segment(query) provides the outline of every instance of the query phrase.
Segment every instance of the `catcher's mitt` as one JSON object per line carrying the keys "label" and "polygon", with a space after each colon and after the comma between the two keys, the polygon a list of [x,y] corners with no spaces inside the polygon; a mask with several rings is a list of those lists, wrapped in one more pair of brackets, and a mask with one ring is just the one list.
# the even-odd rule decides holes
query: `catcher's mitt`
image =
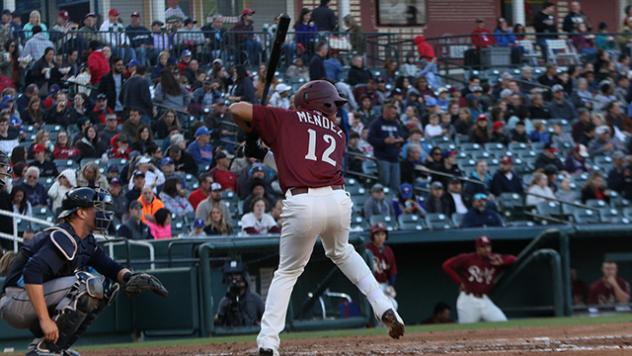
{"label": "catcher's mitt", "polygon": [[162,297],[168,297],[168,291],[163,285],[158,278],[152,275],[145,273],[137,272],[133,272],[130,277],[128,281],[124,284],[123,289],[129,297],[134,297],[144,291],[151,291],[158,295]]}

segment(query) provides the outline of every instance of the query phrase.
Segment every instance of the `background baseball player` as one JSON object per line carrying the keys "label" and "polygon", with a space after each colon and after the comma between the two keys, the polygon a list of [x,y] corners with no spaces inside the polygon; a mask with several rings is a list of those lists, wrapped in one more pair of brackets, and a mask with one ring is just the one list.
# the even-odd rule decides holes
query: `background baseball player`
{"label": "background baseball player", "polygon": [[257,344],[261,355],[278,355],[279,343],[279,333],[284,329],[287,310],[293,287],[310,258],[316,238],[320,237],[327,255],[368,299],[377,317],[388,327],[390,337],[398,338],[404,334],[404,324],[362,258],[348,242],[352,202],[343,185],[342,164],[346,136],[337,124],[336,115],[338,108],[346,102],[338,93],[335,87],[327,81],[317,80],[303,85],[295,94],[294,105],[298,111],[267,107],[240,102],[231,105],[230,110],[234,119],[244,131],[258,135],[273,152],[281,187],[285,192],[282,211],[283,222],[281,235],[279,264],[269,289]]}
{"label": "background baseball player", "polygon": [[473,323],[481,321],[506,321],[507,319],[502,310],[495,305],[488,296],[495,284],[497,275],[515,262],[516,257],[511,255],[492,254],[491,240],[486,236],[481,236],[475,241],[476,252],[460,254],[447,260],[443,263],[443,269],[459,286],[461,292],[457,300],[458,323]]}
{"label": "background baseball player", "polygon": [[394,253],[390,247],[384,244],[388,237],[388,231],[386,227],[383,223],[378,223],[371,226],[369,241],[365,244],[370,253],[372,262],[372,270],[375,277],[385,294],[391,301],[396,310],[398,306],[396,299],[396,291],[394,287],[397,274],[397,266]]}
{"label": "background baseball player", "polygon": [[[105,190],[82,187],[69,191],[63,201],[59,218],[62,222],[37,234],[25,243],[13,261],[2,292],[0,302],[0,317],[16,328],[29,329],[36,336],[29,348],[27,355],[79,355],[76,351],[69,349],[94,320],[97,314],[111,302],[118,292],[120,282],[128,295],[135,295],[144,290],[151,290],[163,296],[167,296],[167,291],[156,277],[143,273],[135,273],[123,267],[106,255],[93,236],[92,231],[106,231],[112,219],[112,212],[105,210],[112,197]],[[101,275],[86,272],[90,266],[97,270]]]}

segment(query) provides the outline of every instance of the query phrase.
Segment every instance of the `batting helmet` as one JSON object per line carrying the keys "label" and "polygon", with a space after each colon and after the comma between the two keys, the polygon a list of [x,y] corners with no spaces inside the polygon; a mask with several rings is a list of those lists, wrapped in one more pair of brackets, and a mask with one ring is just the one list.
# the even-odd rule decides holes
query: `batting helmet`
{"label": "batting helmet", "polygon": [[6,184],[5,179],[10,179],[12,178],[10,165],[9,158],[4,152],[0,151],[0,190],[3,190]]}
{"label": "batting helmet", "polygon": [[370,232],[370,236],[371,240],[372,240],[375,234],[379,232],[383,232],[386,234],[386,238],[388,238],[388,230],[385,224],[384,224],[380,222],[379,223],[373,224],[371,227]]}
{"label": "batting helmet", "polygon": [[294,105],[297,109],[310,110],[317,110],[329,116],[336,114],[338,107],[347,103],[347,100],[341,97],[334,85],[327,81],[323,80],[315,80],[307,83],[300,87],[294,97]]}
{"label": "batting helmet", "polygon": [[62,202],[62,211],[58,214],[58,219],[68,218],[78,210],[84,208],[96,208],[95,225],[96,229],[102,233],[106,232],[113,218],[113,212],[108,210],[109,205],[112,203],[112,198],[109,192],[100,188],[78,187],[67,192]]}

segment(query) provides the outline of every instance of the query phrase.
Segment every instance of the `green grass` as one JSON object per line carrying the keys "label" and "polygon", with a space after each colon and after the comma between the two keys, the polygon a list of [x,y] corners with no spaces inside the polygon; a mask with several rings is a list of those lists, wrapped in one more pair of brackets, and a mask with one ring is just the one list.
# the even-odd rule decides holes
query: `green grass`
{"label": "green grass", "polygon": [[[407,327],[407,333],[421,333],[466,330],[535,327],[555,326],[559,327],[568,326],[632,322],[632,314],[621,314],[612,316],[590,317],[586,316],[558,318],[536,318],[511,320],[504,323],[481,323],[461,325],[457,324],[413,325]],[[199,346],[224,343],[231,343],[254,342],[255,335],[241,335],[239,336],[229,336],[202,338],[172,339],[139,343],[105,344],[78,348],[82,350],[90,350],[120,348],[140,348],[190,346]],[[287,332],[282,335],[283,340],[300,339],[320,339],[338,337],[385,335],[385,329],[377,327],[370,329],[351,329],[303,332]]]}

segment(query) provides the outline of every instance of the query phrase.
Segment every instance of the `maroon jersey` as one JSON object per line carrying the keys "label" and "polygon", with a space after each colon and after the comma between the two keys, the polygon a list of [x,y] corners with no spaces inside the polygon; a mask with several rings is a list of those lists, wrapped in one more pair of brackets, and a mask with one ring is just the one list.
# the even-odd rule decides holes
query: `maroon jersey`
{"label": "maroon jersey", "polygon": [[376,279],[380,283],[386,283],[393,284],[397,273],[397,268],[394,254],[392,250],[389,246],[384,245],[380,248],[371,242],[366,244],[366,248],[371,252],[373,260],[373,273]]}
{"label": "maroon jersey", "polygon": [[515,262],[516,257],[511,255],[498,255],[502,261],[500,265],[493,265],[490,258],[480,256],[476,253],[465,253],[451,258],[443,263],[443,270],[459,285],[463,284],[466,292],[477,294],[489,294],[494,287],[495,279],[499,272],[508,267]]}
{"label": "maroon jersey", "polygon": [[257,105],[253,105],[253,126],[256,132],[266,145],[270,147],[274,154],[281,188],[285,191],[290,188],[299,187],[314,188],[344,184],[342,172],[342,163],[346,139],[343,131],[334,123],[317,111],[294,111]]}
{"label": "maroon jersey", "polygon": [[[618,304],[612,288],[602,279],[600,279],[592,284],[589,291],[588,304],[592,304],[594,305],[598,304],[607,305]],[[620,277],[616,277],[617,283],[622,290],[628,294],[630,293],[630,288],[629,283]]]}

